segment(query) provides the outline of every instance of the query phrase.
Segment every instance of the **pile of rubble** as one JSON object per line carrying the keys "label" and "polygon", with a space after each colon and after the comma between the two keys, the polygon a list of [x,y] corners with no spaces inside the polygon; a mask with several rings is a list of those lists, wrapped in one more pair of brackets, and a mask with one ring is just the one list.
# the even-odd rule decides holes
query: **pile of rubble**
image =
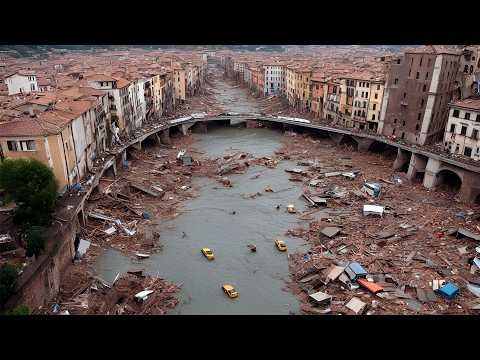
{"label": "pile of rubble", "polygon": [[122,275],[118,274],[112,283],[106,281],[88,271],[83,267],[74,266],[69,268],[68,273],[64,277],[58,296],[48,305],[47,309],[41,309],[37,312],[46,314],[77,315],[162,315],[177,305],[178,301],[174,296],[179,291],[179,286],[167,282],[161,278],[144,275],[142,270],[134,270]]}
{"label": "pile of rubble", "polygon": [[172,218],[178,216],[177,205],[189,198],[196,196],[196,192],[191,185],[191,178],[195,175],[207,175],[214,176],[215,168],[211,160],[195,159],[184,150],[177,149],[187,149],[192,141],[191,136],[172,138],[174,146],[170,148],[158,147],[144,151],[128,150],[132,161],[127,161],[122,172],[115,180],[105,177],[100,180],[97,193],[91,196],[87,205],[86,214],[88,218],[87,224],[83,229],[82,238],[104,247],[109,246],[128,254],[143,254],[160,249],[159,234],[152,229],[152,220],[160,218]]}
{"label": "pile of rubble", "polygon": [[313,247],[306,255],[290,255],[290,263],[293,280],[291,287],[303,302],[302,310],[307,313],[350,314],[354,313],[383,314],[456,314],[475,313],[480,307],[480,277],[478,273],[480,262],[480,217],[478,205],[470,207],[457,201],[452,193],[426,190],[421,184],[408,181],[403,173],[393,173],[391,166],[394,161],[381,154],[352,152],[329,143],[328,139],[315,139],[297,134],[285,137],[285,146],[274,155],[276,159],[297,160],[298,168],[288,169],[294,179],[304,183],[303,201],[315,209],[324,209],[319,220],[308,216],[316,210],[300,215],[299,220],[311,220],[307,228],[290,229],[287,235],[304,237]]}

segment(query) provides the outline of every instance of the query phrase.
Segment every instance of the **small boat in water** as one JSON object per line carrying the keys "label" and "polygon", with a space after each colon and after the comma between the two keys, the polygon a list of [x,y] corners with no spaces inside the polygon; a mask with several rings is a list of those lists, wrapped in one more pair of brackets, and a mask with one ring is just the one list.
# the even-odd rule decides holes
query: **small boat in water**
{"label": "small boat in water", "polygon": [[252,252],[256,252],[256,246],[252,244],[249,244],[248,247],[251,251]]}

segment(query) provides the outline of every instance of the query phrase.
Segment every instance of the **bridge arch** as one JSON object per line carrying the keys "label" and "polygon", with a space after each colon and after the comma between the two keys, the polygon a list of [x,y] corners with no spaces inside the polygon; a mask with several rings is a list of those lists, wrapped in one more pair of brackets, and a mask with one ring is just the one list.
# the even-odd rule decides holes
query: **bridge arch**
{"label": "bridge arch", "polygon": [[359,145],[355,138],[353,136],[346,134],[344,134],[339,143],[340,146],[344,146],[353,147],[354,150],[358,150]]}
{"label": "bridge arch", "polygon": [[462,174],[458,172],[448,168],[440,168],[436,176],[436,181],[435,181],[437,189],[443,189],[447,191],[452,192],[458,193],[462,187],[463,179]]}

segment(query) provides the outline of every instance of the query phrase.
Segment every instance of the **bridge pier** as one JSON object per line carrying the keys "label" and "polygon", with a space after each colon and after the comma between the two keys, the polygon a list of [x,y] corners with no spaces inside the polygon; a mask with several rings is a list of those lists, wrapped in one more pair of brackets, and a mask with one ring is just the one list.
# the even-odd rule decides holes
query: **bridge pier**
{"label": "bridge pier", "polygon": [[157,145],[161,145],[161,140],[159,135],[157,134],[159,133],[155,133],[153,139],[154,137],[154,139],[157,144]]}
{"label": "bridge pier", "polygon": [[168,128],[160,132],[160,140],[161,144],[168,145],[172,144],[171,143],[170,136],[170,128]]}
{"label": "bridge pier", "polygon": [[192,127],[192,126],[196,124],[194,123],[190,123],[186,124],[181,124],[181,126],[180,126],[182,134],[185,136],[188,134],[188,129]]}
{"label": "bridge pier", "polygon": [[143,150],[142,149],[142,146],[141,141],[139,141],[133,144],[132,145],[133,148],[139,151]]}
{"label": "bridge pier", "polygon": [[373,139],[367,138],[362,138],[354,136],[353,135],[353,139],[357,142],[358,146],[357,148],[359,152],[366,152],[368,151],[370,146],[374,141]]}
{"label": "bridge pier", "polygon": [[426,167],[427,163],[427,158],[423,156],[418,154],[412,153],[409,166],[407,173],[407,176],[409,180],[414,180],[416,177],[418,173],[422,173],[425,172]]}
{"label": "bridge pier", "polygon": [[431,158],[429,158],[426,165],[423,186],[428,189],[433,189],[437,184],[437,175],[442,164],[441,161]]}
{"label": "bridge pier", "polygon": [[337,146],[340,145],[340,144],[343,139],[344,135],[339,133],[336,133],[330,132],[328,133],[331,139],[335,142]]}
{"label": "bridge pier", "polygon": [[402,149],[398,148],[397,156],[395,160],[393,166],[394,171],[398,171],[403,168],[406,164],[410,162],[411,153]]}

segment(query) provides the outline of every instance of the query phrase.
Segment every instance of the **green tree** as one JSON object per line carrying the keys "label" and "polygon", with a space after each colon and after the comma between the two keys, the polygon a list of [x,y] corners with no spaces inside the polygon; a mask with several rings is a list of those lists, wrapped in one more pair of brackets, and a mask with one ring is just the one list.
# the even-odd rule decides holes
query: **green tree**
{"label": "green tree", "polygon": [[18,272],[16,268],[12,265],[7,263],[8,264],[3,264],[0,268],[0,305],[4,305],[8,299],[14,292],[18,276]]}
{"label": "green tree", "polygon": [[51,169],[39,161],[34,159],[7,159],[0,163],[0,186],[5,192],[8,200],[13,200],[17,205],[14,220],[16,224],[31,225],[46,225],[50,218],[50,214],[54,207],[57,194],[58,183]]}
{"label": "green tree", "polygon": [[30,257],[33,255],[38,256],[42,250],[44,250],[46,238],[46,228],[39,226],[32,226],[25,231],[26,240],[26,257]]}
{"label": "green tree", "polygon": [[8,311],[7,315],[30,315],[31,313],[30,309],[25,305],[19,305],[17,306],[9,312]]}

